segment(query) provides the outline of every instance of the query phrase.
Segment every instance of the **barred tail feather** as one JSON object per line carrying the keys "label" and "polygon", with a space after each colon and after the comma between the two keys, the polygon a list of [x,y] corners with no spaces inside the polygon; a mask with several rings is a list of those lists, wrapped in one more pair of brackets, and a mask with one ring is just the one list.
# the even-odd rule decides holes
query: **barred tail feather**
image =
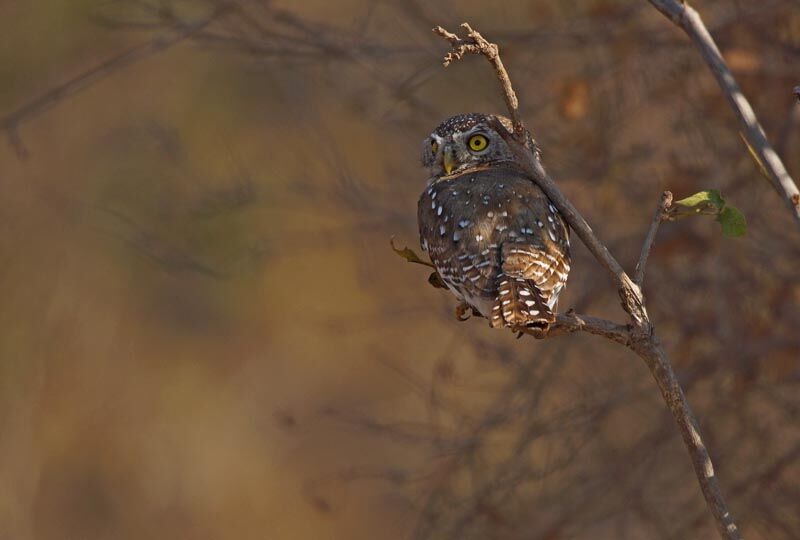
{"label": "barred tail feather", "polygon": [[498,296],[493,307],[491,323],[492,327],[501,326],[507,326],[513,328],[536,327],[546,330],[555,320],[554,314],[543,299],[536,286],[532,281],[522,278],[515,278],[499,273],[497,285]]}

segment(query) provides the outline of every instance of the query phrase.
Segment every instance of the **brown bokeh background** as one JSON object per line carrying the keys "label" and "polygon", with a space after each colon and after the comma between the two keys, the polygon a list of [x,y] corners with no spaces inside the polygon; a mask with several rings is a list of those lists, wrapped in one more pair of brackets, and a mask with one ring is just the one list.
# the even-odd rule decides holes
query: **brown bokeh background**
{"label": "brown bokeh background", "polygon": [[[646,288],[650,311],[706,434],[719,479],[748,539],[800,538],[800,331],[800,232],[748,155],[719,88],[686,38],[643,0],[484,2],[255,1],[175,0],[6,0],[0,4],[0,118],[67,82],[66,90],[5,125],[0,153],[0,537],[12,539],[307,539],[496,538],[500,539],[709,538],[714,534],[686,452],[645,366],[626,350],[584,334],[540,342],[489,329],[483,321],[455,322],[452,297],[427,285],[424,268],[406,264],[389,250],[389,237],[416,248],[416,200],[426,178],[418,163],[420,141],[444,116],[467,111],[502,112],[502,100],[486,64],[475,57],[442,70],[443,46],[429,28],[468,21],[501,45],[527,120],[543,150],[545,164],[613,253],[631,270],[660,192],[670,188],[678,198],[706,188],[720,189],[748,218],[748,236],[726,240],[711,218],[664,224],[649,266]],[[790,172],[800,177],[800,114],[789,93],[800,81],[800,6],[795,0],[697,0],[701,12]],[[561,307],[623,320],[613,289],[586,250],[575,242],[573,271]]]}

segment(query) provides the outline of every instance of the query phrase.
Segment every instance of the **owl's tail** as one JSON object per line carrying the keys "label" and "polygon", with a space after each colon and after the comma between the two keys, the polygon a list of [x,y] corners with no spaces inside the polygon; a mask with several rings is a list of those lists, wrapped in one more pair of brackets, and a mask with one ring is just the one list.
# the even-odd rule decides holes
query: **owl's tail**
{"label": "owl's tail", "polygon": [[543,299],[538,289],[533,281],[527,279],[510,277],[504,274],[499,274],[497,287],[498,295],[494,304],[491,322],[492,326],[507,326],[513,329],[534,328],[546,331],[555,320],[555,316]]}

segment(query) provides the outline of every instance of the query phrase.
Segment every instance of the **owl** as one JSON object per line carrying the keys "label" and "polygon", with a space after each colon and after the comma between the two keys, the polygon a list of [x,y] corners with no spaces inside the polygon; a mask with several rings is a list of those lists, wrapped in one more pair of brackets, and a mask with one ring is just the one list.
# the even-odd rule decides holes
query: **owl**
{"label": "owl", "polygon": [[[439,125],[423,142],[422,163],[429,171],[429,179],[418,203],[418,218],[421,246],[429,255],[443,281],[460,301],[457,315],[469,309],[487,319],[491,327],[509,327],[517,331],[532,327],[546,330],[555,320],[555,310],[559,295],[565,286],[570,268],[569,231],[559,212],[537,185],[526,175],[516,161],[512,151],[494,126],[499,123],[511,133],[513,129],[511,121],[505,117],[475,113],[453,116]],[[529,146],[537,160],[541,157],[528,133]]]}

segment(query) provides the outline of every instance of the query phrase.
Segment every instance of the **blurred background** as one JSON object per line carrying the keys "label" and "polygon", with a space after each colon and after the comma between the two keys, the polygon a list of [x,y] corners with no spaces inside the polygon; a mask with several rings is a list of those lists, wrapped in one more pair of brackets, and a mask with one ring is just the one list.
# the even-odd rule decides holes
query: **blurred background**
{"label": "blurred background", "polygon": [[[678,199],[702,189],[718,189],[748,217],[748,236],[727,240],[711,218],[663,224],[648,266],[648,308],[701,422],[723,490],[748,539],[800,539],[800,282],[800,233],[780,199],[756,170],[718,87],[687,38],[643,0],[537,0],[506,2],[186,0],[3,0],[0,4],[0,495],[0,537],[11,539],[327,539],[484,538],[513,539],[712,538],[715,533],[681,439],[644,364],[627,350],[586,334],[539,341],[489,329],[483,320],[454,321],[452,296],[428,286],[426,268],[407,264],[389,249],[389,237],[417,249],[416,201],[426,179],[418,159],[421,140],[446,116],[466,111],[503,112],[501,95],[486,63],[475,57],[442,69],[445,44],[429,31],[437,23],[453,29],[466,20],[499,45],[548,169],[619,260],[631,271],[660,193],[670,188]],[[790,173],[800,177],[800,105],[793,104],[790,90],[800,82],[800,4],[795,0],[697,0],[699,9]],[[584,246],[574,241],[573,271],[559,307],[624,321],[615,292]]]}

